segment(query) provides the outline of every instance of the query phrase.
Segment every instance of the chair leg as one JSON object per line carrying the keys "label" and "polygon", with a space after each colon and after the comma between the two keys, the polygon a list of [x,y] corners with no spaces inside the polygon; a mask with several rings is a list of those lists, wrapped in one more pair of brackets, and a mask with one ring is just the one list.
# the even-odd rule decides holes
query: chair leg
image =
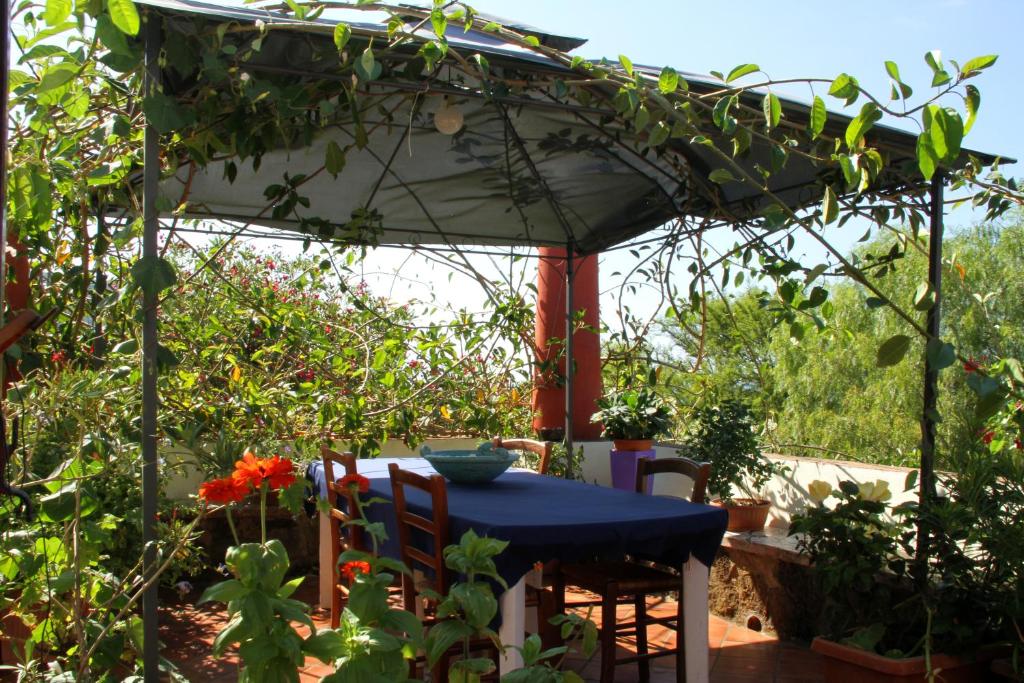
{"label": "chair leg", "polygon": [[[678,597],[677,609],[676,632],[676,677],[677,683],[686,683],[686,655],[685,638],[684,607],[683,591],[680,589]],[[707,633],[703,637],[707,639]]]}
{"label": "chair leg", "polygon": [[[646,595],[641,593],[634,596],[634,620],[636,624],[636,649],[637,655],[642,657],[648,654],[646,612]],[[648,683],[650,679],[650,663],[648,659],[640,659],[638,663],[640,683]]]}
{"label": "chair leg", "polygon": [[341,592],[336,584],[336,579],[335,581],[335,585],[332,586],[331,612],[331,629],[337,629],[340,625],[340,618],[342,610],[342,599]]}
{"label": "chair leg", "polygon": [[600,636],[601,652],[601,668],[600,683],[614,683],[614,678],[616,647],[617,599],[618,587],[616,583],[610,581],[606,586],[602,596],[601,613],[601,632]]}

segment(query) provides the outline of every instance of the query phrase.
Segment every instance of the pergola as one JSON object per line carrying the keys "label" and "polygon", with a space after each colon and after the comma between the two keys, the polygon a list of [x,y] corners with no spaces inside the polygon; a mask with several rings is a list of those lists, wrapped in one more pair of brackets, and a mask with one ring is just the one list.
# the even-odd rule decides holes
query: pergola
{"label": "pergola", "polygon": [[[145,11],[146,96],[163,98],[172,122],[148,120],[145,137],[145,165],[137,177],[143,195],[143,258],[156,259],[161,218],[172,216],[255,225],[348,244],[501,247],[560,247],[566,249],[566,367],[572,369],[573,257],[599,253],[680,218],[694,223],[682,231],[728,225],[759,229],[773,205],[801,213],[821,202],[824,169],[801,156],[793,156],[760,187],[715,179],[723,154],[732,156],[732,142],[673,134],[655,143],[649,134],[640,136],[617,100],[618,83],[595,78],[562,54],[586,42],[499,19],[501,31],[448,26],[448,54],[431,66],[416,57],[418,46],[433,39],[429,9],[396,6],[389,17],[363,9],[332,7],[315,19],[299,19],[285,11],[215,5],[191,0],[139,0]],[[189,111],[197,91],[231,82],[240,89],[262,88],[277,95],[295,93],[288,133],[254,129],[251,134],[262,143],[222,159],[190,157],[180,143],[161,170],[161,136],[198,117],[214,137],[246,117],[246,110]],[[155,567],[155,517],[157,506],[157,294],[145,292],[143,302],[143,510],[148,573]],[[885,170],[875,183],[874,192],[931,192],[930,277],[934,293],[940,291],[943,186],[941,172],[929,183],[908,181],[909,173]],[[915,169],[916,136],[878,125],[870,131],[871,144],[888,155],[887,169]],[[188,53],[199,35],[227,24],[219,39],[237,57],[237,72],[218,74]],[[936,372],[929,362],[925,370],[921,492],[931,496]],[[143,598],[146,680],[158,680],[157,597],[155,586]],[[735,163],[747,174],[775,165],[772,146],[756,136]],[[781,99],[783,125],[803,128],[811,113],[807,104]],[[396,18],[407,42],[367,60],[355,56],[371,45],[386,43]],[[721,91],[723,82],[684,73],[692,93]],[[830,113],[824,135],[841,138],[851,118]],[[333,36],[340,21],[350,26],[351,34],[340,61]],[[928,333],[938,337],[939,297],[928,312]],[[657,81],[659,70],[631,66],[637,81]],[[760,109],[760,96],[743,91],[739,104]],[[572,371],[566,373],[566,404],[573,401]],[[571,409],[567,411],[566,439],[572,454]],[[526,43],[508,38],[507,30],[534,37]],[[350,89],[359,99],[344,99]]]}

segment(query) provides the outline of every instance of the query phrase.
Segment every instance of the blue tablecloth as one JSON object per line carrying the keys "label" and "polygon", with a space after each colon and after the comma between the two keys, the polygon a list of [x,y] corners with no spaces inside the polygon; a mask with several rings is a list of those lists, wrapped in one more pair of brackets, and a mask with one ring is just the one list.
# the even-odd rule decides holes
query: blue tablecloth
{"label": "blue tablecloth", "polygon": [[[448,483],[448,501],[452,543],[471,528],[479,535],[509,541],[509,547],[495,560],[500,575],[512,586],[539,561],[576,562],[591,559],[620,559],[627,554],[674,566],[681,566],[691,555],[710,567],[725,532],[727,517],[726,510],[669,497],[651,496],[525,472],[510,471],[485,486],[467,486]],[[391,462],[422,474],[435,473],[429,463],[420,458],[381,458],[358,461],[358,471],[372,481],[369,496],[393,499],[386,466]],[[382,503],[369,507],[367,518],[385,523],[389,539],[380,550],[384,555],[399,558],[398,536],[392,507]],[[429,514],[429,496],[414,489],[407,489],[407,503],[412,511]],[[305,473],[320,496],[325,492],[322,462],[313,462]]]}

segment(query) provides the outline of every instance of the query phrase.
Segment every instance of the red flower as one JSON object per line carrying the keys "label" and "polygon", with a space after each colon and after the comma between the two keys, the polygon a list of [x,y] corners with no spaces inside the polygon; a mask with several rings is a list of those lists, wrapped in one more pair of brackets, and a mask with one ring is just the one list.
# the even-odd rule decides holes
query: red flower
{"label": "red flower", "polygon": [[969,374],[977,372],[980,368],[980,364],[973,358],[963,363],[964,371]]}
{"label": "red flower", "polygon": [[61,350],[57,350],[59,351],[54,351],[51,355],[51,362],[56,363],[62,363],[66,358],[65,352]]}
{"label": "red flower", "polygon": [[289,487],[296,479],[293,463],[287,459],[283,459],[276,455],[270,458],[258,458],[250,451],[246,451],[242,459],[236,462],[236,468],[233,474],[234,479],[254,488],[260,488],[264,481],[268,482],[271,490]]}
{"label": "red flower", "polygon": [[1020,438],[1016,438],[1018,439],[1015,439],[1015,448],[1019,450],[1024,449],[1024,444],[1022,444],[1022,442]]}
{"label": "red flower", "polygon": [[351,487],[356,487],[359,493],[367,493],[370,485],[370,480],[366,477],[357,473],[353,473],[351,474],[347,474],[336,481],[339,486],[353,488]]}
{"label": "red flower", "polygon": [[222,505],[232,503],[241,502],[249,492],[249,487],[246,482],[230,477],[220,478],[200,484],[199,497],[209,503]]}
{"label": "red flower", "polygon": [[993,440],[995,436],[994,431],[988,430],[982,435],[981,439],[984,444],[990,444]]}
{"label": "red flower", "polygon": [[350,561],[341,566],[341,574],[348,582],[350,584],[354,582],[358,574],[369,574],[371,570],[370,564],[365,561]]}

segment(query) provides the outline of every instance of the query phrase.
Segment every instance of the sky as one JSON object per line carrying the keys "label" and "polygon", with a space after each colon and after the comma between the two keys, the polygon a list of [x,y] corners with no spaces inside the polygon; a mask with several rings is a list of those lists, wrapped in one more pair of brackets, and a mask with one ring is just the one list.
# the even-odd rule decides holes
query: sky
{"label": "sky", "polygon": [[[734,0],[720,3],[685,0],[477,0],[471,3],[477,10],[526,23],[549,32],[589,39],[576,53],[588,58],[627,56],[635,63],[699,73],[726,72],[738,64],[756,63],[774,79],[809,77],[833,78],[843,71],[856,76],[869,91],[886,94],[890,86],[883,64],[887,59],[898,63],[903,79],[915,87],[915,97],[925,93],[931,76],[923,57],[927,51],[940,49],[944,60],[963,62],[978,55],[998,54],[998,63],[974,81],[983,96],[978,120],[965,141],[965,147],[1024,160],[1024,135],[1019,120],[1023,99],[1020,76],[1024,71],[1024,41],[1019,30],[1024,26],[1024,0],[866,0],[844,2],[809,0]],[[367,280],[374,289],[399,299],[436,297],[439,303],[478,310],[485,305],[476,284],[414,258],[404,251],[378,250],[362,263]],[[615,311],[624,304],[641,313],[653,314],[646,293],[620,299],[613,272],[627,270],[632,256],[622,251],[602,257],[602,321],[613,327],[616,323]],[[960,209],[947,218],[947,225],[967,225],[981,217]],[[864,231],[848,228],[840,241],[851,245]],[[825,97],[830,110],[843,112],[840,100]],[[804,87],[786,95],[809,100],[811,95]],[[1009,175],[1024,175],[1018,164],[1007,168]]]}

